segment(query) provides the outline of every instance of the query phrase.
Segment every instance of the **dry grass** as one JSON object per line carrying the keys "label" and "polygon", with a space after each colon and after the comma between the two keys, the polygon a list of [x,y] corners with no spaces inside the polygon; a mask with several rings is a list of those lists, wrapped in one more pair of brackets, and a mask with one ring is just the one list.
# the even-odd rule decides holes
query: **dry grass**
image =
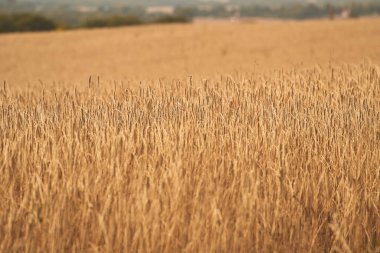
{"label": "dry grass", "polygon": [[[354,21],[263,22],[234,24],[227,23],[183,25],[53,33],[0,35],[0,77],[6,80],[0,90],[0,252],[361,252],[380,253],[380,69],[380,19],[365,19]],[[373,63],[357,64],[365,58],[371,58]],[[343,65],[339,63],[353,63],[357,65]]]}
{"label": "dry grass", "polygon": [[74,90],[59,86],[16,89],[5,85],[1,92],[0,107],[0,252],[380,252],[380,71],[376,66],[362,65],[357,67],[285,72],[274,72],[269,76],[259,74],[230,77],[226,76],[209,80],[190,79],[164,83],[111,86],[93,79],[87,87],[79,86]]}

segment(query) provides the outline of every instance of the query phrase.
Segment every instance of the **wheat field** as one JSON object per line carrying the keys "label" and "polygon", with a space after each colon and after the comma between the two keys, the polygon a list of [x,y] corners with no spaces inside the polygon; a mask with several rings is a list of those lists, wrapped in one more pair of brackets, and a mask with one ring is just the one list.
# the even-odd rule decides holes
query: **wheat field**
{"label": "wheat field", "polygon": [[[270,68],[273,59],[269,59],[260,70],[232,69],[233,60],[219,70],[212,62],[223,61],[223,57],[207,52],[204,64],[199,66],[191,59],[187,69],[179,63],[166,72],[157,64],[146,65],[146,76],[138,79],[144,68],[138,64],[125,72],[138,69],[131,79],[108,80],[106,76],[118,76],[121,66],[111,68],[96,62],[78,61],[84,65],[72,73],[59,72],[59,60],[45,58],[48,72],[38,81],[39,70],[29,62],[17,58],[19,45],[15,43],[14,49],[0,52],[25,68],[25,73],[15,67],[6,70],[8,62],[0,62],[0,68],[7,77],[0,90],[0,252],[371,252],[380,253],[380,74],[378,48],[373,45],[380,36],[367,34],[366,39],[354,37],[343,45],[356,45],[360,39],[372,47],[348,51],[338,58],[345,64],[331,62],[327,48],[317,53],[325,58],[319,62],[306,61],[303,66],[286,63],[286,55]],[[48,38],[109,34],[110,40],[124,29],[97,31],[0,36],[0,45],[11,41],[44,40]],[[368,20],[335,22],[330,29],[341,32],[343,27],[355,24],[353,32],[380,30],[376,26],[359,30]],[[319,25],[327,27],[327,20],[291,24],[296,31]],[[86,71],[89,66],[95,70],[101,65],[104,69],[103,76],[89,76]],[[267,26],[285,28],[281,23],[268,24],[241,24],[242,35],[247,26]],[[26,50],[30,61],[37,58],[38,50]],[[250,55],[243,54],[244,48],[237,55],[249,65]],[[181,28],[181,26],[164,26],[161,31]],[[230,25],[217,24],[215,29],[229,29]],[[162,79],[153,70],[155,66],[162,71]],[[57,74],[57,81],[47,81],[53,74]],[[310,47],[312,43],[303,41],[303,48]],[[111,55],[108,59],[119,59],[123,56]],[[145,46],[137,43],[136,48],[143,50]],[[182,29],[199,29],[184,25]],[[149,58],[144,55],[141,63]],[[169,62],[172,55],[167,51]],[[153,56],[164,53],[157,51]],[[176,73],[183,77],[174,78]]]}
{"label": "wheat field", "polygon": [[211,78],[223,74],[262,72],[270,73],[273,69],[301,69],[318,66],[324,67],[328,65],[357,64],[369,59],[375,64],[380,65],[380,18],[365,18],[356,20],[337,20],[332,22],[328,20],[316,20],[300,22],[292,21],[262,21],[233,23],[225,22],[162,26],[156,25],[115,29],[85,30],[50,33],[9,34],[0,36],[0,80],[6,80],[13,86],[21,86],[45,83],[60,83],[64,85],[86,83],[90,75],[99,76],[104,81],[124,80],[145,81],[163,79],[183,78],[190,75],[202,78]]}

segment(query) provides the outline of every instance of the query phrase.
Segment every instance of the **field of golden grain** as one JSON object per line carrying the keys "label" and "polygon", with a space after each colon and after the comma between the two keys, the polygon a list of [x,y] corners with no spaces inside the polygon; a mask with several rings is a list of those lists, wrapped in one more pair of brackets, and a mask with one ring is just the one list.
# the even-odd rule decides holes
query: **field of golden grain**
{"label": "field of golden grain", "polygon": [[49,33],[0,35],[0,72],[4,82],[0,90],[0,252],[353,252],[380,253],[380,67],[380,20],[327,21],[186,25]]}

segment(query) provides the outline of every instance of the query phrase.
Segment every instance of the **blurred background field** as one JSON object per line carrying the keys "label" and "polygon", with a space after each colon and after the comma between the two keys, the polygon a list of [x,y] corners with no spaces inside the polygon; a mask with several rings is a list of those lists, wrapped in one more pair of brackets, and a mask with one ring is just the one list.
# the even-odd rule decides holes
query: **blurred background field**
{"label": "blurred background field", "polygon": [[61,32],[10,34],[0,35],[0,71],[2,79],[13,85],[40,82],[71,82],[86,81],[90,75],[99,76],[104,80],[175,78],[192,75],[206,78],[224,73],[241,72],[247,73],[277,69],[306,68],[318,66],[322,67],[331,64],[346,64],[367,61],[380,63],[380,18],[365,18],[355,20],[264,21],[260,20],[232,22],[227,21],[215,22],[204,21],[190,24],[155,25],[121,28],[86,30],[77,30]]}

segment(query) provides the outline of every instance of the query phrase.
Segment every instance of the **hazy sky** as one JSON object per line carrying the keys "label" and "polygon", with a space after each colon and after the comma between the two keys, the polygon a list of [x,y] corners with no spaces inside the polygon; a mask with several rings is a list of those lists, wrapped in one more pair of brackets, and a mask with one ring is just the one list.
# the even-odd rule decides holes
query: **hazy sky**
{"label": "hazy sky", "polygon": [[[380,0],[333,0],[335,1],[327,0],[14,0],[20,2],[30,2],[63,3],[71,3],[75,4],[92,3],[97,4],[104,3],[132,4],[137,5],[142,4],[146,5],[147,4],[153,5],[170,4],[189,4],[211,2],[224,2],[252,4],[256,3],[259,4],[267,3],[269,4],[278,3],[301,2],[316,2],[322,3],[326,2],[335,3],[363,2],[369,2],[380,1]],[[0,0],[0,2],[5,2],[8,0]]]}

